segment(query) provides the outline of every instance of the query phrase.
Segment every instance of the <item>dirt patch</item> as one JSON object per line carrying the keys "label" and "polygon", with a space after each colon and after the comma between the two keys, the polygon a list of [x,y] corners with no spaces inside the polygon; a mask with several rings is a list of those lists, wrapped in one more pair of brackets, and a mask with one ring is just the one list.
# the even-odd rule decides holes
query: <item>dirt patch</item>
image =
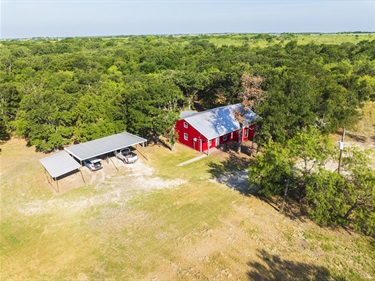
{"label": "dirt patch", "polygon": [[[84,167],[82,173],[88,186],[93,188],[93,193],[84,193],[88,195],[80,197],[78,200],[67,200],[63,196],[47,200],[40,200],[30,201],[17,210],[24,215],[32,215],[36,214],[47,213],[51,210],[63,209],[88,208],[93,206],[114,203],[120,205],[124,204],[131,199],[134,194],[140,191],[152,190],[175,187],[186,182],[180,179],[168,180],[164,180],[154,175],[153,169],[148,166],[141,159],[133,164],[127,165],[120,162],[118,169],[109,161],[108,163],[104,162],[102,170],[91,172]],[[65,178],[63,184],[58,183],[64,187],[60,191],[59,195],[71,190],[73,188],[64,188],[69,184],[82,187],[83,182],[80,173],[76,173]]]}
{"label": "dirt patch", "polygon": [[242,171],[230,171],[223,174],[215,178],[216,179],[211,179],[211,181],[216,181],[223,184],[227,185],[229,188],[237,190],[241,192],[241,193],[245,193],[249,191],[248,170],[244,170]]}
{"label": "dirt patch", "polygon": [[228,146],[222,147],[219,149],[217,149],[212,153],[223,161],[219,164],[211,162],[208,164],[210,168],[209,171],[211,173],[212,177],[211,181],[215,181],[224,184],[230,188],[238,191],[244,194],[248,194],[254,191],[249,189],[248,174],[248,167],[251,160],[255,156],[256,145],[249,141],[242,144],[242,148],[240,153],[237,152],[237,143],[229,143]]}

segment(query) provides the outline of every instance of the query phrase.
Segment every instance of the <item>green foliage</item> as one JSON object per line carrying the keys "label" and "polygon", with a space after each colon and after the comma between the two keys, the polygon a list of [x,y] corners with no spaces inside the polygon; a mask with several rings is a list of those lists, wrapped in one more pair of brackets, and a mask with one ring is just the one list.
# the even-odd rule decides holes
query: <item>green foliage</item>
{"label": "green foliage", "polygon": [[340,175],[335,171],[326,170],[325,165],[328,161],[334,159],[335,150],[328,137],[324,136],[316,128],[307,128],[298,133],[284,145],[271,141],[264,145],[262,152],[256,156],[249,168],[249,174],[250,188],[257,187],[259,193],[269,196],[282,195],[285,190],[293,195],[292,198],[298,198],[298,202],[307,210],[309,215],[313,220],[322,225],[350,225],[354,228],[368,235],[373,235],[375,231],[374,219],[375,215],[375,173],[370,167],[370,160],[367,151],[362,151],[355,147],[345,149]]}
{"label": "green foliage", "polygon": [[[3,116],[4,127],[25,138],[43,150],[57,148],[69,142],[87,140],[125,129],[149,137],[162,134],[170,124],[165,124],[165,119],[172,120],[176,118],[166,117],[171,109],[175,112],[184,107],[211,108],[240,101],[237,95],[242,91],[241,78],[245,72],[264,79],[262,87],[267,93],[267,97],[253,108],[261,117],[258,125],[260,142],[265,143],[270,139],[285,143],[306,126],[316,126],[327,132],[335,131],[338,127],[353,124],[359,117],[356,110],[365,101],[374,97],[375,57],[375,41],[350,41],[350,36],[336,35],[342,42],[346,36],[349,42],[338,44],[325,44],[307,43],[321,38],[316,36],[285,33],[280,35],[260,34],[250,34],[182,36],[136,36],[112,38],[68,38],[56,40],[38,40],[0,41],[0,110]],[[308,41],[301,44],[302,37]],[[372,39],[367,36],[361,35],[365,39]]]}
{"label": "green foliage", "polygon": [[309,212],[310,217],[318,223],[322,225],[337,224],[345,224],[344,217],[345,213],[349,206],[347,202],[347,193],[350,187],[343,177],[342,177],[336,172],[328,171],[324,169],[320,169],[320,170],[311,174],[305,179],[306,197],[311,205]]}
{"label": "green foliage", "polygon": [[343,176],[350,185],[351,188],[347,191],[349,200],[350,208],[346,210],[345,219],[352,221],[355,228],[369,235],[375,235],[375,229],[375,171],[371,167],[371,162],[370,160],[371,150],[362,151],[356,147],[352,147],[347,149],[343,159],[343,163],[342,167],[343,171]]}
{"label": "green foliage", "polygon": [[5,121],[3,116],[0,116],[0,140],[5,140],[9,139],[10,136],[8,130],[7,125]]}
{"label": "green foliage", "polygon": [[338,173],[321,170],[312,174],[306,181],[306,189],[307,197],[312,205],[310,215],[318,222],[324,225],[335,223],[344,224],[350,223],[354,228],[368,235],[373,235],[375,232],[375,225],[374,221],[375,213],[375,172],[369,168],[369,158],[366,151],[360,151],[357,147],[347,148],[346,155],[343,160],[342,175],[338,175]]}
{"label": "green foliage", "polygon": [[291,152],[289,148],[285,147],[279,143],[276,143],[271,141],[265,145],[263,153],[258,154],[254,160],[250,165],[249,170],[249,174],[250,188],[256,187],[259,192],[267,196],[274,195],[280,195],[284,192],[285,187],[288,182],[294,181],[295,177],[295,173],[294,168],[295,164],[295,160],[289,157]]}
{"label": "green foliage", "polygon": [[333,144],[331,139],[327,136],[322,134],[319,130],[314,127],[307,127],[309,128],[304,128],[299,132],[287,143],[287,147],[291,148],[291,153],[289,156],[297,157],[303,162],[298,165],[302,166],[301,171],[304,175],[311,173],[315,169],[319,167],[323,167],[329,160],[333,158],[336,152],[335,146]]}

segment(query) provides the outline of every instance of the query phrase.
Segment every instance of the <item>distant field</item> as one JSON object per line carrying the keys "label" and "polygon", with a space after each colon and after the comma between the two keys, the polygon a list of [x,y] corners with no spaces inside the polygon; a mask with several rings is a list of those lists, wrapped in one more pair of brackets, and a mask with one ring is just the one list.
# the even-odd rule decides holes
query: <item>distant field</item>
{"label": "distant field", "polygon": [[251,46],[264,47],[280,43],[286,44],[292,40],[296,40],[300,44],[306,44],[310,43],[319,44],[340,44],[346,42],[354,43],[355,44],[363,40],[367,40],[370,41],[375,40],[375,33],[367,33],[369,34],[361,33],[356,34],[294,34],[290,35],[286,34],[269,34],[261,36],[254,34],[244,34],[222,35],[216,35],[202,36],[207,39],[212,43],[218,46],[227,45],[231,45],[240,46],[245,44],[249,44]]}
{"label": "distant field", "polygon": [[[228,154],[220,152],[188,165],[180,167],[175,166],[197,155],[194,151],[177,144],[176,151],[172,152],[162,146],[153,146],[142,152],[150,157],[148,162],[144,158],[134,165],[119,165],[119,172],[110,163],[104,162],[104,169],[96,174],[83,170],[88,185],[58,192],[50,185],[38,160],[46,155],[37,153],[22,140],[14,140],[1,144],[2,152],[0,156],[1,174],[1,245],[1,280],[334,280],[369,280],[375,278],[375,240],[341,229],[320,228],[305,218],[294,217],[291,213],[285,216],[278,213],[273,206],[253,196],[246,196],[215,180],[215,174],[235,175],[236,171],[247,165],[250,157],[234,154],[228,161]],[[61,188],[66,188],[67,178],[61,181]]]}
{"label": "distant field", "polygon": [[[192,38],[196,38],[209,41],[218,47],[225,45],[240,46],[245,45],[249,45],[253,47],[265,47],[280,43],[285,44],[293,40],[297,41],[301,45],[310,43],[319,44],[340,44],[346,42],[354,43],[355,44],[363,40],[370,41],[375,40],[375,33],[345,33],[333,34],[321,33],[323,34],[315,33],[300,33],[270,34],[265,33],[263,34],[213,34],[191,35],[171,35],[172,37],[180,39],[174,44],[187,44]],[[154,40],[167,43],[169,36],[148,36]],[[127,40],[132,37],[110,37],[102,39],[107,40],[112,39]]]}

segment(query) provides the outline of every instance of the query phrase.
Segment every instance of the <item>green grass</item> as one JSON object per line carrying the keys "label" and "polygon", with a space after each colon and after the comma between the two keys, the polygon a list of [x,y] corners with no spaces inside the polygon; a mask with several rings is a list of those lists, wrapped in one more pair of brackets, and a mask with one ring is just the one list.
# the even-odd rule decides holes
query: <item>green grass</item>
{"label": "green grass", "polygon": [[[304,280],[304,276],[323,277],[328,275],[334,278],[340,276],[352,280],[365,280],[369,276],[375,277],[374,259],[374,239],[340,230],[322,229],[312,223],[287,218],[259,199],[245,196],[213,181],[209,165],[223,163],[224,159],[219,156],[211,156],[181,167],[175,165],[196,156],[195,152],[178,144],[174,153],[161,146],[148,147],[149,161],[143,161],[153,168],[155,175],[164,180],[182,179],[184,184],[163,189],[138,191],[122,190],[121,182],[115,180],[124,176],[125,172],[116,172],[104,183],[95,183],[61,194],[54,194],[46,183],[46,178],[38,159],[46,156],[35,152],[33,148],[27,148],[23,142],[13,140],[2,145],[1,166],[1,223],[0,228],[1,280],[149,280],[155,277],[159,280],[226,280],[232,278],[246,281],[248,276],[278,276],[283,272],[294,280]],[[300,244],[301,238],[307,246],[301,251]],[[227,164],[222,167],[237,169],[236,165]],[[131,184],[131,179],[122,185]]]}
{"label": "green grass", "polygon": [[[189,44],[191,38],[197,38],[201,40],[207,40],[218,47],[226,45],[229,46],[237,46],[248,45],[254,47],[258,47],[262,48],[276,44],[282,44],[284,45],[293,40],[297,41],[300,44],[307,44],[311,43],[318,44],[340,44],[346,42],[354,43],[355,44],[363,40],[370,41],[375,40],[375,33],[298,33],[290,34],[286,33],[278,34],[232,33],[234,34],[209,34],[187,35],[171,35],[176,40],[171,44],[179,45],[184,45]],[[147,36],[149,41],[152,43],[170,44],[171,42],[168,36]],[[102,37],[102,40],[107,41],[109,40],[128,41],[131,37]]]}
{"label": "green grass", "polygon": [[340,44],[346,42],[354,43],[355,44],[363,40],[370,41],[375,40],[375,33],[361,34],[356,34],[353,33],[349,34],[295,34],[291,38],[285,35],[281,34],[277,34],[271,35],[270,39],[266,40],[261,38],[257,39],[258,34],[244,34],[222,35],[210,35],[203,37],[217,46],[229,45],[238,46],[245,45],[249,45],[255,47],[261,47],[261,48],[280,43],[285,44],[293,40],[297,41],[301,45],[312,43],[317,44]]}
{"label": "green grass", "polygon": [[[314,251],[325,253],[324,259],[326,264],[337,264],[342,268],[342,272],[336,272],[337,276],[341,276],[348,280],[360,280],[364,278],[359,272],[365,272],[367,273],[374,272],[375,268],[374,263],[367,263],[366,260],[375,261],[375,249],[374,244],[368,244],[369,240],[365,237],[361,236],[355,236],[350,239],[346,239],[344,233],[338,233],[333,237],[328,230],[327,232],[323,229],[311,229],[303,234],[304,236]],[[351,270],[354,263],[358,270]],[[345,274],[341,273],[345,272]]]}

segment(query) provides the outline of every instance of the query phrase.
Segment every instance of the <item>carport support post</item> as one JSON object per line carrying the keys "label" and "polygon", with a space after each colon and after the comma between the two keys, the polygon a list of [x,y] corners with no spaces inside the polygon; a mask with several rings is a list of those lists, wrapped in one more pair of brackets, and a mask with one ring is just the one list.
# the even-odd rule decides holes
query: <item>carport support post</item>
{"label": "carport support post", "polygon": [[108,159],[112,162],[115,167],[118,172],[119,170],[117,166],[116,166],[112,159],[107,156],[107,160]]}
{"label": "carport support post", "polygon": [[[149,161],[149,157],[148,152],[147,142],[142,142],[144,143],[141,144],[142,148],[143,148],[146,150],[144,152],[143,149],[142,150],[142,151],[137,149],[138,153],[140,153],[143,157],[144,158],[148,161]],[[145,143],[146,143],[146,147],[145,144]]]}
{"label": "carport support post", "polygon": [[57,184],[57,191],[59,194],[59,189],[58,180],[56,177],[55,180]]}
{"label": "carport support post", "polygon": [[86,186],[86,183],[81,170],[79,168],[79,171],[83,180],[83,181]]}
{"label": "carport support post", "polygon": [[45,168],[44,171],[46,175],[48,183],[51,184],[48,176],[47,171]]}
{"label": "carport support post", "polygon": [[146,153],[147,161],[149,161],[149,151],[147,143],[147,140],[144,144],[143,142],[143,145],[146,149]]}

